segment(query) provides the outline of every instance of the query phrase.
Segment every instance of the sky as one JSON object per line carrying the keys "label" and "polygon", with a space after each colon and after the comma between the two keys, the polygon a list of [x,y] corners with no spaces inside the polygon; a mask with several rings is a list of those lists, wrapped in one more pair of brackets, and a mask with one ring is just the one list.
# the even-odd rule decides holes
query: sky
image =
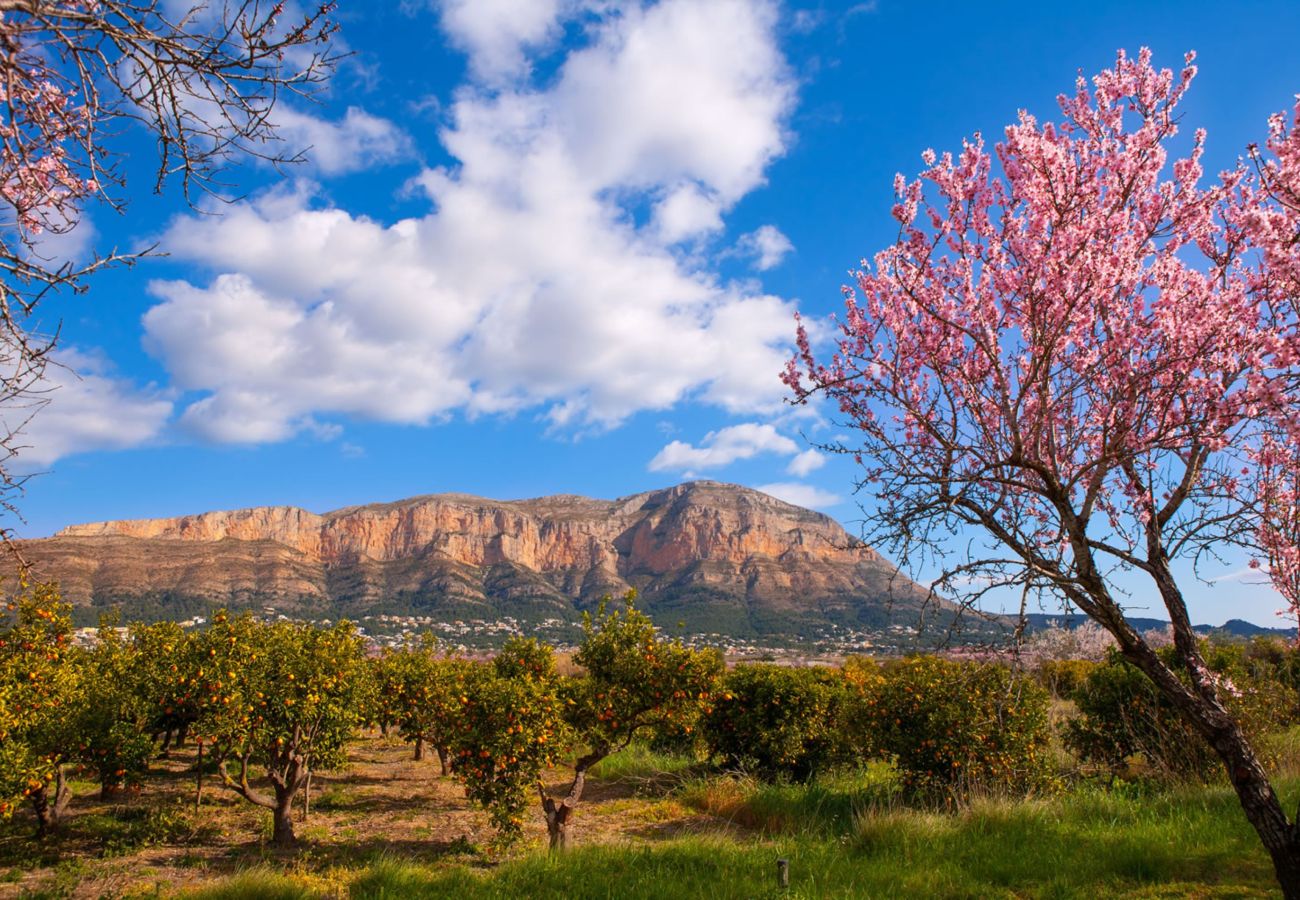
{"label": "sky", "polygon": [[[32,473],[12,526],[21,537],[45,536],[70,523],[285,504],[316,511],[453,490],[505,500],[568,492],[610,499],[699,477],[743,484],[832,515],[854,531],[860,518],[853,461],[815,449],[846,432],[824,409],[791,406],[778,376],[793,345],[795,311],[817,324],[837,310],[851,269],[893,240],[893,175],[918,173],[923,149],[956,149],[977,130],[994,140],[1022,108],[1052,119],[1057,95],[1113,62],[1118,48],[1152,47],[1157,65],[1177,68],[1192,49],[1201,70],[1183,106],[1188,130],[1207,128],[1206,170],[1228,168],[1300,90],[1300,3],[922,3],[897,0],[845,3],[756,0],[378,0],[340,5],[341,44],[350,54],[317,97],[279,105],[275,118],[286,147],[305,148],[306,162],[283,171],[252,164],[231,172],[231,201],[190,208],[173,192],[151,195],[148,142],[125,146],[132,201],[123,214],[96,207],[64,242],[67,255],[157,245],[158,253],[134,266],[97,275],[85,295],[52,298],[41,307],[43,329],[60,328],[59,367],[51,370],[50,401],[27,426],[21,464]],[[1241,574],[1245,560],[1230,558],[1203,581],[1186,578],[1194,619],[1218,623],[1231,616],[1274,625],[1279,598]]]}

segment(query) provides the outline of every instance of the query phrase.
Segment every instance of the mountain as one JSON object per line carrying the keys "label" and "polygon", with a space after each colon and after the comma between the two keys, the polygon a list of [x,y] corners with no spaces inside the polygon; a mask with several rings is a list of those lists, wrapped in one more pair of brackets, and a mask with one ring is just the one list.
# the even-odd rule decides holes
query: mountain
{"label": "mountain", "polygon": [[[1199,634],[1224,639],[1246,639],[1263,636],[1295,640],[1297,633],[1296,627],[1268,628],[1239,619],[1231,619],[1219,626],[1204,624],[1195,625],[1194,630]],[[1026,623],[1030,631],[1045,629],[1055,624],[1067,628],[1074,628],[1090,620],[1081,613],[1075,612],[1070,614],[1059,613],[1055,614],[1031,613],[1026,615]],[[1140,632],[1169,626],[1168,620],[1152,618],[1128,617],[1129,623]]]}
{"label": "mountain", "polygon": [[26,541],[22,548],[38,578],[56,579],[83,621],[104,608],[120,604],[128,618],[185,618],[218,606],[265,608],[306,619],[389,614],[429,616],[434,620],[517,618],[520,622],[575,621],[603,597],[638,589],[643,607],[662,624],[736,636],[795,634],[830,625],[866,630],[916,625],[927,593],[830,518],[747,488],[710,482],[695,482],[609,501],[566,495],[515,501],[498,501],[458,494],[432,495],[317,514],[293,507],[263,507],[162,519],[119,521],[70,526],[49,539]]}

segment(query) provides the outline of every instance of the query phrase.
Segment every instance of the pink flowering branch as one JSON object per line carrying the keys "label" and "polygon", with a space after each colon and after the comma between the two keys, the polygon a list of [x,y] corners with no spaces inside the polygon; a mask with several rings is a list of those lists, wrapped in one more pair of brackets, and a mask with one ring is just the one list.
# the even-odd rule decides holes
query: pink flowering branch
{"label": "pink flowering branch", "polygon": [[333,2],[324,2],[298,12],[294,4],[264,0],[224,0],[178,4],[165,0],[0,0],[0,374],[0,402],[9,431],[0,434],[0,505],[14,513],[13,500],[23,480],[12,471],[13,457],[21,451],[21,425],[43,405],[42,374],[57,335],[38,332],[33,322],[37,305],[52,291],[83,291],[87,277],[106,266],[132,262],[139,254],[107,253],[82,263],[52,261],[42,254],[42,234],[68,232],[77,226],[88,203],[102,201],[121,211],[127,187],[116,138],[132,128],[153,138],[157,153],[155,190],[176,179],[188,201],[198,192],[220,195],[224,168],[250,156],[274,162],[295,161],[299,153],[277,141],[271,112],[284,93],[307,95],[328,75],[338,58],[331,50]]}
{"label": "pink flowering branch", "polygon": [[[1171,159],[1168,147],[1180,130],[1179,105],[1196,72],[1190,53],[1182,71],[1156,70],[1145,49],[1059,97],[1060,120],[1043,123],[1024,111],[991,152],[978,134],[956,154],[925,151],[919,179],[896,178],[898,238],[857,272],[829,360],[800,325],[797,352],[783,376],[800,403],[824,395],[855,428],[854,454],[864,467],[872,537],[890,540],[901,555],[932,554],[950,572],[1063,598],[1096,621],[1219,752],[1290,896],[1300,897],[1300,836],[1283,811],[1249,742],[1220,699],[1222,684],[1205,665],[1172,564],[1232,544],[1267,543],[1273,576],[1296,613],[1300,597],[1284,588],[1296,565],[1295,492],[1261,475],[1260,450],[1269,439],[1300,446],[1300,324],[1297,317],[1300,176],[1297,120],[1271,119],[1266,150],[1206,185],[1202,166],[1205,131],[1194,132],[1187,155]],[[1117,570],[1145,576],[1168,613],[1182,678],[1130,623],[1113,577]]]}

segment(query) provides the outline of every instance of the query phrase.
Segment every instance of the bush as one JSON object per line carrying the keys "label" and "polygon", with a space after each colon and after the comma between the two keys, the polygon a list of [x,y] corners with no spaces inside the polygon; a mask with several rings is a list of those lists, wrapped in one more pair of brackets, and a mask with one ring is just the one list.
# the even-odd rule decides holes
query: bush
{"label": "bush", "polygon": [[1039,664],[1035,672],[1039,681],[1053,697],[1060,699],[1070,699],[1097,667],[1099,663],[1082,659],[1064,659],[1058,660],[1048,659]]}
{"label": "bush", "polygon": [[838,722],[847,694],[845,679],[836,671],[824,668],[795,669],[762,664],[741,664],[724,677],[712,710],[702,718],[702,729],[710,754],[729,766],[737,767],[768,779],[783,775],[804,780],[844,755]]}
{"label": "bush", "polygon": [[1083,762],[1102,766],[1114,775],[1125,771],[1130,757],[1140,755],[1152,773],[1168,780],[1208,779],[1217,763],[1207,743],[1161,694],[1147,676],[1115,654],[1092,672],[1072,695],[1081,715],[1066,724],[1065,743]]}
{"label": "bush", "polygon": [[1039,684],[1000,665],[959,662],[932,656],[914,656],[892,666],[854,701],[856,714],[871,740],[863,750],[893,757],[902,777],[904,790],[911,799],[950,804],[983,792],[1023,795],[1048,789],[1053,783],[1047,744],[1049,740],[1048,694]]}
{"label": "bush", "polygon": [[[1103,766],[1113,773],[1124,771],[1130,758],[1139,755],[1151,774],[1169,781],[1192,779],[1208,781],[1220,772],[1221,764],[1199,733],[1183,719],[1143,673],[1113,652],[1107,662],[1097,667],[1071,695],[1081,715],[1067,725],[1066,744],[1083,762]],[[1266,653],[1253,652],[1246,645],[1205,642],[1201,651],[1208,667],[1220,678],[1220,697],[1249,736],[1256,739],[1296,721],[1296,691],[1283,681],[1288,671],[1270,662]],[[1161,650],[1166,663],[1178,669],[1171,649]]]}

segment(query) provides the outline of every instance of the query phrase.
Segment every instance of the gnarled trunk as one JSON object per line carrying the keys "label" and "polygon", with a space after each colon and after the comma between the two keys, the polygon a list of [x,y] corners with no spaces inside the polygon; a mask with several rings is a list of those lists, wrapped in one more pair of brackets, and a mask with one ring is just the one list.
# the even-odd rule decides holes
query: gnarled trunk
{"label": "gnarled trunk", "polygon": [[423,736],[418,736],[415,742],[413,759],[416,761],[422,761],[424,757],[424,740]]}
{"label": "gnarled trunk", "polygon": [[565,851],[570,844],[575,810],[583,792],[587,772],[610,752],[608,748],[600,748],[580,757],[575,764],[575,775],[568,794],[560,800],[548,796],[544,788],[539,781],[538,788],[547,825],[550,852]]}
{"label": "gnarled trunk", "polygon": [[61,823],[64,817],[70,796],[70,791],[61,764],[56,769],[51,791],[51,784],[47,783],[43,784],[32,792],[30,797],[37,822],[37,837],[45,837]]}
{"label": "gnarled trunk", "polygon": [[272,842],[279,847],[291,847],[297,842],[292,820],[292,805],[295,791],[275,784],[275,802],[272,809],[273,819],[273,829]]}
{"label": "gnarled trunk", "polygon": [[437,746],[436,751],[439,759],[440,767],[440,775],[445,776],[450,775],[450,753],[448,748],[444,746]]}

